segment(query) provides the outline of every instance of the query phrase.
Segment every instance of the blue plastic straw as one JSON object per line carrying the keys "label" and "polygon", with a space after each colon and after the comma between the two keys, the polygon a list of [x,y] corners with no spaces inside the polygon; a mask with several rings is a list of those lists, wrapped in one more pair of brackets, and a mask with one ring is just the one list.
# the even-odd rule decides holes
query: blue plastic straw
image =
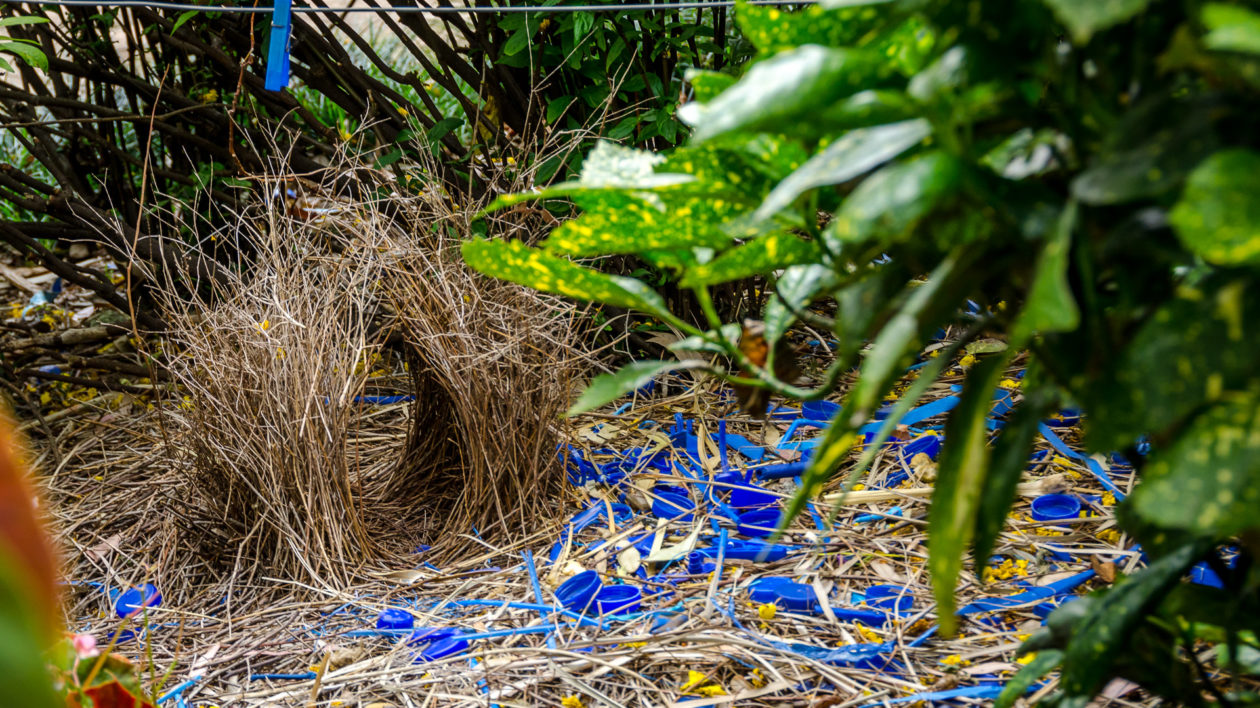
{"label": "blue plastic straw", "polygon": [[182,693],[197,683],[201,679],[200,675],[177,686],[162,696],[157,699],[158,704],[164,703],[174,698],[182,699]]}
{"label": "blue plastic straw", "polygon": [[[530,580],[531,584],[536,600],[539,605],[545,605],[544,598],[531,551],[527,549],[523,551],[523,556]],[[553,650],[557,647],[554,636],[548,635],[546,639],[548,648]]]}

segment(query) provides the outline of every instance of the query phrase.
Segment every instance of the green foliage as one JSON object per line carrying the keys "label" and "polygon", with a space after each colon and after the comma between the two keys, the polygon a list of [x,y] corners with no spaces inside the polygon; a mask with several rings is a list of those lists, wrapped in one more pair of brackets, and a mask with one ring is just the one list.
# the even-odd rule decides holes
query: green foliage
{"label": "green foliage", "polygon": [[[31,40],[0,36],[0,53],[7,53],[15,55],[31,66],[42,69],[48,69],[48,59],[37,43]],[[12,26],[44,23],[48,22],[47,18],[27,16],[0,18],[0,28]],[[0,70],[8,72],[14,71],[14,66],[0,57]]]}
{"label": "green foliage", "polygon": [[[1150,565],[1106,591],[1066,604],[1025,648],[1044,651],[1019,677],[1006,702],[1054,667],[1063,669],[1059,705],[1084,705],[1110,676],[1125,676],[1172,702],[1202,703],[1202,675],[1186,658],[1205,640],[1239,668],[1255,662],[1239,646],[1239,620],[1260,605],[1253,563],[1260,546],[1260,449],[1260,368],[1253,364],[1260,308],[1259,113],[1260,15],[1238,4],[1141,0],[1048,0],[1007,3],[831,2],[798,13],[740,5],[737,20],[758,53],[737,80],[695,73],[697,101],[681,106],[678,116],[693,129],[690,141],[665,156],[624,153],[619,162],[589,159],[579,180],[541,196],[570,199],[583,212],[536,247],[490,241],[469,243],[470,264],[485,272],[566,296],[620,303],[666,320],[689,336],[688,349],[725,352],[731,363],[719,376],[796,398],[820,399],[855,367],[860,372],[819,444],[787,515],[796,514],[848,464],[850,486],[871,462],[866,453],[852,465],[861,427],[872,419],[934,331],[952,326],[951,354],[997,332],[1007,345],[981,351],[948,422],[929,526],[930,564],[943,628],[954,626],[952,592],[969,552],[982,559],[993,549],[1043,417],[1068,400],[1082,405],[1089,452],[1123,451],[1138,466],[1142,481],[1118,514],[1121,525],[1149,553]],[[712,305],[710,286],[755,275],[772,284],[763,315],[772,345],[802,316],[837,339],[837,360],[806,385],[775,378],[773,365],[750,362]],[[707,321],[699,328],[668,312],[650,287],[597,278],[570,259],[634,253],[694,293]],[[1218,567],[1227,588],[1212,597],[1214,612],[1196,612],[1177,579],[1224,543],[1235,543],[1238,571]],[[1022,350],[1029,355],[1022,395],[996,442],[983,421],[1003,368]],[[583,408],[638,383],[657,365],[641,363],[602,381]],[[897,404],[909,406],[945,367],[932,361]],[[1142,435],[1154,443],[1148,459],[1135,453]],[[993,305],[968,316],[967,299]],[[575,272],[561,287],[555,273]],[[538,196],[518,195],[494,207]]]}

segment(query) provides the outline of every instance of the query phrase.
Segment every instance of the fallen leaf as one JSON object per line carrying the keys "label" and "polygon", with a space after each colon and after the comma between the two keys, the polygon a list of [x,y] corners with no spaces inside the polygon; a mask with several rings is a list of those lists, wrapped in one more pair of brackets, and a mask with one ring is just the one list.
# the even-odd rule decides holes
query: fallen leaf
{"label": "fallen leaf", "polygon": [[1116,578],[1116,566],[1114,562],[1108,561],[1103,561],[1100,556],[1095,555],[1091,557],[1091,567],[1100,579],[1109,584],[1114,583]]}
{"label": "fallen leaf", "polygon": [[121,534],[115,534],[86,550],[85,553],[89,560],[96,561],[100,561],[106,558],[112,553],[120,550],[122,538]]}

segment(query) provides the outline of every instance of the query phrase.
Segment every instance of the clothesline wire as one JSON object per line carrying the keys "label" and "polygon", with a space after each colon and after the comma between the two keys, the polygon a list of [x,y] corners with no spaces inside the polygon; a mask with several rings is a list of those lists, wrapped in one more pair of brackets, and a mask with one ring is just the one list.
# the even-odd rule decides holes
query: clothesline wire
{"label": "clothesline wire", "polygon": [[[477,6],[473,7],[421,6],[347,7],[343,8],[304,6],[293,6],[291,12],[301,14],[338,14],[342,13],[499,14],[532,13],[536,14],[697,9],[713,7],[730,7],[736,4],[734,0],[684,0],[671,2],[606,5],[505,6],[501,7]],[[145,0],[114,0],[107,2],[96,0],[0,0],[4,4],[24,4],[53,7],[141,7],[179,11],[197,11],[254,14],[267,14],[273,11],[272,6],[203,5]],[[749,0],[749,5],[813,5],[818,0]]]}

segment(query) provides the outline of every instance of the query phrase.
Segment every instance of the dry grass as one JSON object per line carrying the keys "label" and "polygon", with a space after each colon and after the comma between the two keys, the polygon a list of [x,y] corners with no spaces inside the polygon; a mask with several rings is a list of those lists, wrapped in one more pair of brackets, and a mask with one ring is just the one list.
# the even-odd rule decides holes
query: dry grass
{"label": "dry grass", "polygon": [[[360,193],[393,189],[387,203],[307,193],[294,209],[271,209],[263,215],[232,215],[212,245],[254,249],[256,256],[220,270],[217,282],[178,266],[198,259],[168,260],[176,266],[147,274],[161,286],[164,317],[171,326],[166,342],[180,395],[161,404],[162,452],[192,493],[183,510],[198,522],[215,554],[235,567],[337,588],[347,584],[351,570],[428,543],[450,553],[466,545],[470,530],[492,541],[528,530],[558,486],[560,468],[556,450],[562,435],[559,416],[584,365],[575,337],[574,306],[474,274],[460,259],[456,234],[467,234],[470,209],[456,210],[452,200],[439,193],[398,189],[391,176],[350,165]],[[391,445],[365,449],[361,397],[372,391],[414,395],[404,429],[391,431]]]}

